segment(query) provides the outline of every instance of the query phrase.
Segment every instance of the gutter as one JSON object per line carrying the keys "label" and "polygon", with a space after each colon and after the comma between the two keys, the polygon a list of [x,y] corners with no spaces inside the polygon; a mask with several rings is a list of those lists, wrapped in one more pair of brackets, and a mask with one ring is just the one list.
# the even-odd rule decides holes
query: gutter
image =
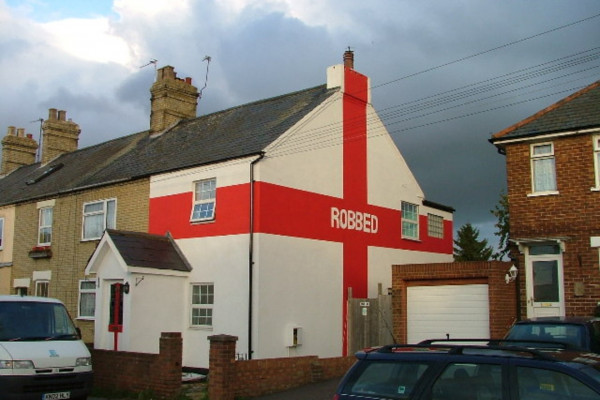
{"label": "gutter", "polygon": [[253,349],[252,350],[253,306],[253,275],[254,255],[253,251],[254,239],[254,172],[257,163],[264,158],[265,153],[261,152],[257,158],[250,163],[250,173],[249,180],[250,186],[249,213],[250,211],[249,220],[249,250],[248,257],[249,255],[248,274],[248,308],[248,360],[252,359]]}

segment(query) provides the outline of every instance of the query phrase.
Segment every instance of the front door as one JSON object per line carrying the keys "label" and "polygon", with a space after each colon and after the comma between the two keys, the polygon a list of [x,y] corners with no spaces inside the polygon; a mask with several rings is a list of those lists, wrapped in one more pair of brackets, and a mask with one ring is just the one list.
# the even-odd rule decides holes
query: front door
{"label": "front door", "polygon": [[536,245],[528,247],[527,274],[527,317],[553,316],[565,316],[564,301],[564,284],[562,260],[562,256],[559,244],[553,244],[549,245]]}

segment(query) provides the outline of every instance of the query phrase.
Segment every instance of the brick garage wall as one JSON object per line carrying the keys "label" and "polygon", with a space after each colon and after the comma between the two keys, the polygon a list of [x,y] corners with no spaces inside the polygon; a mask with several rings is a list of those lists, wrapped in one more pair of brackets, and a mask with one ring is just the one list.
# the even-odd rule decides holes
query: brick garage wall
{"label": "brick garage wall", "polygon": [[180,393],[182,380],[182,339],[180,333],[162,333],[160,339],[159,354],[152,354],[91,349],[94,374],[94,387],[107,390],[123,390],[133,392],[152,391],[159,399],[168,399],[173,398]]}
{"label": "brick garage wall", "polygon": [[[595,186],[593,139],[590,134],[560,137],[548,141],[554,144],[555,163],[558,194],[543,196],[529,196],[532,192],[530,146],[530,142],[506,145],[506,162],[510,219],[510,237],[519,239],[532,238],[563,238],[565,246],[563,257],[565,309],[565,315],[591,315],[600,299],[600,282],[599,249],[590,247],[590,236],[600,236],[600,191],[590,189]],[[515,246],[511,253],[516,257],[524,274],[525,256]],[[521,285],[521,315],[527,316],[525,285]]]}
{"label": "brick garage wall", "polygon": [[211,344],[209,367],[209,399],[232,400],[237,397],[254,397],[281,391],[319,381],[338,378],[342,376],[355,361],[355,357],[344,357],[322,358],[315,356],[294,357],[239,361],[235,361],[235,344],[238,337],[225,335],[217,335],[209,337]]}
{"label": "brick garage wall", "polygon": [[503,337],[507,330],[516,319],[517,315],[517,292],[520,281],[520,275],[515,282],[506,284],[505,275],[513,263],[507,262],[491,261],[493,262],[462,262],[427,264],[392,265],[392,307],[394,335],[399,342],[404,343],[407,338],[407,288],[411,286],[431,285],[466,284],[487,284],[489,290],[490,332],[491,339]]}

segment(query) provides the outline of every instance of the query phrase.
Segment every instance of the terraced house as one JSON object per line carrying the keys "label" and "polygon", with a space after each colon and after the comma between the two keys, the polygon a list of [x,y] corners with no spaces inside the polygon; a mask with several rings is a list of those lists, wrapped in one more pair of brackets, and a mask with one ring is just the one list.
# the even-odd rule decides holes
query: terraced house
{"label": "terraced house", "polygon": [[[452,261],[452,208],[428,201],[371,104],[368,78],[354,70],[353,52],[344,53],[344,64],[327,68],[327,84],[196,117],[197,91],[189,78],[178,79],[172,67],[160,68],[152,88],[150,129],[77,151],[75,129],[62,112],[50,111],[42,147],[55,125],[64,128],[57,136],[70,141],[71,147],[56,145],[60,153],[37,162],[30,158],[0,180],[0,216],[12,225],[4,239],[12,243],[11,270],[10,290],[61,297],[86,327],[86,341],[93,341],[96,348],[156,352],[160,331],[182,331],[185,366],[208,367],[208,336],[221,333],[238,336],[238,351],[254,358],[300,355],[338,356],[348,353],[347,297],[368,298],[391,286],[391,264]],[[10,131],[5,142],[33,140]],[[3,158],[10,159],[13,147],[3,146]]]}

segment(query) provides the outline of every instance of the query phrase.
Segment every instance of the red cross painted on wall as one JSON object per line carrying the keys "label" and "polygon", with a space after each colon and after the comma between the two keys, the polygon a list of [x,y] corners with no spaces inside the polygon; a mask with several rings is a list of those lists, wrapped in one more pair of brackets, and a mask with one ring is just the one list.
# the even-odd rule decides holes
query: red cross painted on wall
{"label": "red cross painted on wall", "polygon": [[[262,233],[343,243],[343,342],[342,354],[347,355],[346,319],[348,288],[352,288],[353,298],[368,298],[368,250],[370,246],[386,248],[447,253],[452,253],[452,226],[450,221],[445,221],[444,230],[445,239],[429,239],[424,233],[425,229],[420,229],[421,241],[403,240],[401,236],[401,213],[399,209],[392,209],[368,204],[367,137],[367,110],[368,78],[346,67],[344,72],[343,117],[343,194],[341,198],[258,181],[254,183],[255,195],[254,203],[255,233]],[[249,217],[247,204],[242,206],[239,199],[248,199],[250,191],[249,184],[217,188],[218,215],[224,215],[229,218],[217,218],[216,223],[191,226],[189,222],[192,193],[187,193],[152,199],[150,205],[150,233],[164,234],[167,230],[176,238],[248,233]],[[426,216],[420,216],[419,226],[426,226]]]}

